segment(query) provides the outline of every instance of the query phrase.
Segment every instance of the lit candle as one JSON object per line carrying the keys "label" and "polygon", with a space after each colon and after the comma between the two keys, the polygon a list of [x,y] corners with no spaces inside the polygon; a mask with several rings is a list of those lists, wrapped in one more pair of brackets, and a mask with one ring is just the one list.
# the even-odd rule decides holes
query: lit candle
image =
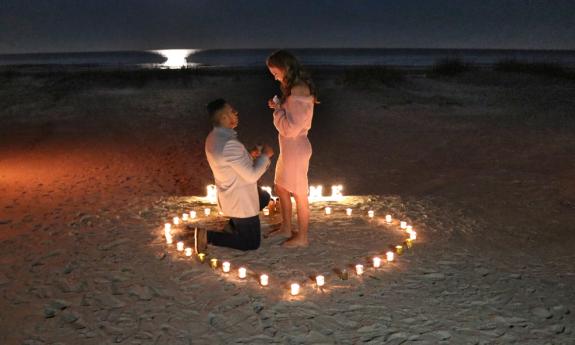
{"label": "lit candle", "polygon": [[183,251],[184,249],[184,243],[182,241],[178,241],[180,242],[177,242],[177,251]]}
{"label": "lit candle", "polygon": [[381,265],[381,258],[377,257],[374,257],[373,260],[373,267],[375,268],[379,268]]}
{"label": "lit candle", "polygon": [[403,253],[403,246],[401,245],[397,245],[395,246],[396,252],[398,255],[402,255]]}
{"label": "lit candle", "polygon": [[415,231],[412,231],[408,234],[410,234],[410,240],[415,240],[417,239],[417,235]]}
{"label": "lit candle", "polygon": [[264,274],[263,273],[260,277],[260,284],[263,286],[268,286],[269,282],[269,278],[268,275]]}
{"label": "lit candle", "polygon": [[292,284],[291,285],[291,295],[295,295],[294,296],[299,294],[300,287],[299,284],[295,283],[294,283]]}
{"label": "lit candle", "polygon": [[169,223],[165,223],[165,225],[164,230],[166,235],[171,234],[171,224]]}
{"label": "lit candle", "polygon": [[362,264],[358,264],[355,266],[357,275],[362,275],[364,271],[364,266]]}
{"label": "lit candle", "polygon": [[318,287],[321,287],[325,285],[325,277],[323,275],[320,275],[316,276],[316,283]]}
{"label": "lit candle", "polygon": [[413,244],[411,239],[409,237],[405,242],[406,246],[408,249],[412,248],[412,246]]}
{"label": "lit candle", "polygon": [[204,211],[205,216],[209,216],[211,212],[211,209],[209,208],[205,208]]}
{"label": "lit candle", "polygon": [[173,218],[173,223],[174,225],[178,225],[179,223],[179,216],[178,218],[177,216]]}
{"label": "lit candle", "polygon": [[392,222],[392,216],[388,214],[389,215],[386,215],[385,219],[388,224]]}
{"label": "lit candle", "polygon": [[386,254],[387,261],[390,262],[394,261],[394,253],[392,251],[388,251]]}
{"label": "lit candle", "polygon": [[190,212],[189,214],[191,219],[195,219],[197,216],[197,215],[196,211],[190,211]]}
{"label": "lit candle", "polygon": [[182,221],[184,221],[184,222],[188,220],[188,215],[189,214],[186,213],[182,214]]}
{"label": "lit candle", "polygon": [[222,263],[222,270],[224,273],[228,273],[230,270],[230,262],[225,261],[225,262]]}
{"label": "lit candle", "polygon": [[246,268],[242,267],[241,266],[238,270],[238,275],[240,279],[245,279],[247,274],[247,272]]}
{"label": "lit candle", "polygon": [[198,257],[201,263],[203,263],[205,261],[206,255],[205,253],[198,253]]}
{"label": "lit candle", "polygon": [[368,213],[369,218],[373,218],[374,216],[374,212],[373,210],[369,210]]}
{"label": "lit candle", "polygon": [[216,269],[218,265],[218,260],[215,258],[214,258],[210,260],[210,264],[211,268]]}
{"label": "lit candle", "polygon": [[268,216],[270,212],[269,207],[268,209],[267,207],[263,209],[263,214],[267,216]]}
{"label": "lit candle", "polygon": [[405,221],[401,221],[400,223],[400,227],[401,229],[405,229],[407,227],[407,223]]}
{"label": "lit candle", "polygon": [[351,208],[347,208],[346,210],[346,214],[347,216],[351,216],[352,214],[352,210]]}
{"label": "lit candle", "polygon": [[166,234],[165,236],[167,244],[172,244],[173,242],[173,238],[170,234]]}
{"label": "lit candle", "polygon": [[407,225],[406,228],[406,232],[409,233],[413,230],[413,227],[411,225]]}
{"label": "lit candle", "polygon": [[186,248],[185,249],[185,256],[189,257],[192,256],[192,248],[188,247]]}
{"label": "lit candle", "polygon": [[332,208],[330,207],[325,207],[325,213],[326,215],[330,215],[332,212]]}
{"label": "lit candle", "polygon": [[207,193],[206,197],[209,201],[213,202],[216,202],[217,200],[217,187],[214,185],[209,185],[206,187]]}

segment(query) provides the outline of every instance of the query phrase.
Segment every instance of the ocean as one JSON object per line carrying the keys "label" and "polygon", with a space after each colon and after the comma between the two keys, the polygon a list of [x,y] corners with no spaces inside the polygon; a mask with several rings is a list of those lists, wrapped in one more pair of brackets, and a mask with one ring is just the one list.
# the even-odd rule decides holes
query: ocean
{"label": "ocean", "polygon": [[[488,66],[503,60],[513,60],[532,63],[554,63],[563,65],[571,68],[575,68],[575,51],[547,50],[489,50],[467,49],[290,49],[305,66],[390,66],[400,68],[426,68],[445,58],[457,58],[464,62],[481,66]],[[0,54],[0,65],[55,65],[93,67],[164,68],[201,67],[263,67],[266,57],[274,50],[268,49],[178,49],[174,50],[94,52],[70,53]]]}

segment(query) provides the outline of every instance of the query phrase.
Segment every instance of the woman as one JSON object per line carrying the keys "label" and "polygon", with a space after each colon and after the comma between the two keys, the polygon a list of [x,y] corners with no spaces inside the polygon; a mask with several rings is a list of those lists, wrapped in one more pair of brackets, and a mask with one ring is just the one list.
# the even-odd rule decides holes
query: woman
{"label": "woman", "polygon": [[[304,247],[308,245],[309,206],[308,201],[308,181],[307,174],[312,151],[311,145],[307,137],[308,131],[311,127],[314,106],[317,102],[315,89],[313,83],[309,77],[302,69],[297,59],[290,52],[279,50],[269,56],[266,62],[269,71],[280,84],[282,94],[281,98],[275,97],[268,101],[268,106],[273,109],[274,124],[279,133],[279,140],[280,152],[275,171],[275,190],[280,199],[282,225],[278,233],[290,238],[283,245],[287,247]],[[291,225],[292,211],[291,195],[293,195],[296,203],[298,226],[298,231],[294,232]]]}

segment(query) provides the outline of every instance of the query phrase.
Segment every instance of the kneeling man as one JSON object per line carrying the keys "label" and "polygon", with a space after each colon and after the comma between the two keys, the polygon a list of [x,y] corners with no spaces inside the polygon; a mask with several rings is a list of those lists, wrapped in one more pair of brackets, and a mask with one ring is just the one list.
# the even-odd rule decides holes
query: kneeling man
{"label": "kneeling man", "polygon": [[257,182],[270,165],[270,160],[274,153],[270,146],[264,145],[262,152],[250,154],[245,147],[237,138],[237,134],[234,129],[238,126],[239,120],[238,112],[223,99],[217,99],[207,104],[207,110],[213,125],[213,129],[209,134],[205,143],[205,150],[208,162],[213,173],[217,188],[218,204],[225,217],[231,218],[223,232],[207,231],[201,228],[196,234],[197,250],[204,251],[208,243],[218,246],[223,246],[241,250],[254,250],[260,247],[261,236],[259,211],[268,205],[271,196],[257,187]]}

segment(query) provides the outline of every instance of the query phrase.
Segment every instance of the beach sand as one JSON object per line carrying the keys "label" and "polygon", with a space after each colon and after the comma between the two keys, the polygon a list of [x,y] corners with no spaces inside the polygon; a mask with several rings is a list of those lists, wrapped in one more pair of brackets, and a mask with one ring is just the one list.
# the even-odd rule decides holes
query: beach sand
{"label": "beach sand", "polygon": [[[245,282],[183,256],[164,243],[162,225],[184,211],[205,207],[188,197],[205,194],[205,186],[213,181],[202,146],[210,127],[203,107],[213,98],[224,97],[240,111],[239,137],[248,147],[264,142],[278,145],[267,100],[280,92],[271,78],[262,71],[230,71],[145,73],[138,71],[110,72],[51,72],[40,68],[0,74],[0,344],[321,344],[571,344],[574,336],[575,280],[575,121],[575,82],[532,75],[474,71],[450,78],[428,78],[422,73],[411,73],[402,81],[379,81],[337,69],[315,71],[320,97],[310,134],[313,150],[309,176],[311,184],[344,184],[344,194],[356,196],[331,205],[336,213],[324,216],[322,203],[312,204],[310,248],[290,250],[280,247],[278,239],[263,239],[261,250],[245,253],[211,246],[210,256],[248,267],[252,274],[268,272],[272,283],[267,289],[259,286],[253,276]],[[419,233],[414,248],[377,271],[367,267],[369,258],[404,240],[406,234],[380,220],[387,213],[410,222]],[[344,281],[333,271],[363,262],[368,272]],[[319,273],[326,274],[327,286],[320,292],[309,277]],[[291,282],[302,284],[302,294],[294,297],[287,293]],[[273,168],[264,175],[261,185],[272,185]],[[263,224],[278,223],[277,215],[261,216]],[[355,210],[351,219],[342,213],[347,206]],[[372,221],[365,215],[370,208],[377,213]]]}

